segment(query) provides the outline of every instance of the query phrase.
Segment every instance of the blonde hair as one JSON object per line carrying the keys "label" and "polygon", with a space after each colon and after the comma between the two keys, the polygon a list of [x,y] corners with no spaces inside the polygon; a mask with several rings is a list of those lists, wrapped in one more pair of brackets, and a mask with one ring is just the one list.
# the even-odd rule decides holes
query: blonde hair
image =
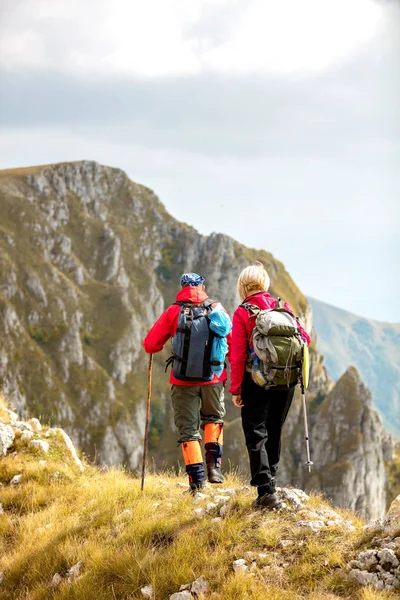
{"label": "blonde hair", "polygon": [[262,263],[256,261],[254,265],[249,266],[243,269],[239,276],[237,286],[238,291],[241,298],[243,300],[253,293],[259,291],[268,291],[270,284],[270,278]]}

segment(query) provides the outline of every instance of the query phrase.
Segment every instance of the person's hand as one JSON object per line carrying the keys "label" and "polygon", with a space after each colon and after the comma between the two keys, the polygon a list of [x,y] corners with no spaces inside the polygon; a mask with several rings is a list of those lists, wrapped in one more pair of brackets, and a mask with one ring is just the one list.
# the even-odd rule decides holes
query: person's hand
{"label": "person's hand", "polygon": [[232,395],[232,401],[234,405],[238,408],[242,408],[244,405],[240,394],[237,395]]}

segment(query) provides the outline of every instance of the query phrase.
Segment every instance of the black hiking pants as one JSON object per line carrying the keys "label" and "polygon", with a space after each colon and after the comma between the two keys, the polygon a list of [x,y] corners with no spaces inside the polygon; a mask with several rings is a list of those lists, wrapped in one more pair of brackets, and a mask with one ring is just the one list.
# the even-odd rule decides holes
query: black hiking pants
{"label": "black hiking pants", "polygon": [[242,385],[242,391],[241,395],[244,405],[241,410],[242,422],[250,463],[251,478],[250,485],[257,486],[259,496],[275,492],[275,477],[280,457],[282,427],[285,421],[293,399],[295,387],[279,389],[273,388],[266,390],[254,383],[249,374],[245,373]]}

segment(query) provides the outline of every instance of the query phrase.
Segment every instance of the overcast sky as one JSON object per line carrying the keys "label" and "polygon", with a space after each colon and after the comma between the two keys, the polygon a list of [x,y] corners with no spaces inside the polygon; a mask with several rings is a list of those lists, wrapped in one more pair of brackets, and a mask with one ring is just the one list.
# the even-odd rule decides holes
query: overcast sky
{"label": "overcast sky", "polygon": [[367,317],[399,322],[400,80],[400,3],[396,0],[69,0],[0,0],[0,168],[83,159],[91,159],[126,170],[131,178],[154,189],[169,211],[178,219],[190,223],[203,233],[223,232],[252,247],[265,248],[281,260],[304,293]]}

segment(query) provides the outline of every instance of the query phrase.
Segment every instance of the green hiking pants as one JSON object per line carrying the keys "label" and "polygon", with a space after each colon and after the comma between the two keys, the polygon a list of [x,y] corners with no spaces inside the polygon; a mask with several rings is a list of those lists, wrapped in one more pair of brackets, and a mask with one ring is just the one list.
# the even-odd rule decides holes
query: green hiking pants
{"label": "green hiking pants", "polygon": [[172,405],[174,410],[174,418],[175,424],[179,432],[178,444],[188,441],[195,440],[201,440],[200,428],[207,423],[222,423],[225,415],[224,392],[224,384],[221,382],[216,384],[211,384],[200,386],[184,386],[172,385],[171,390]]}

